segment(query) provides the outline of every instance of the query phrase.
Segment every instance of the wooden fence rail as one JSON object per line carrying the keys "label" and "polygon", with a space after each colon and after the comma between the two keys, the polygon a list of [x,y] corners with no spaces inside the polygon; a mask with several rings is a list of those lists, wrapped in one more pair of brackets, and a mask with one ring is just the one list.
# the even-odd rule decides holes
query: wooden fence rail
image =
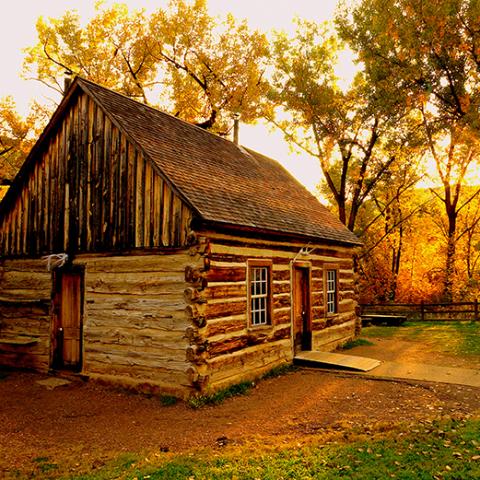
{"label": "wooden fence rail", "polygon": [[360,304],[361,314],[364,315],[370,314],[385,315],[405,315],[408,320],[429,321],[479,321],[480,319],[478,299],[476,299],[472,302],[438,303],[428,303],[422,302],[418,304],[408,304],[404,303],[388,304]]}

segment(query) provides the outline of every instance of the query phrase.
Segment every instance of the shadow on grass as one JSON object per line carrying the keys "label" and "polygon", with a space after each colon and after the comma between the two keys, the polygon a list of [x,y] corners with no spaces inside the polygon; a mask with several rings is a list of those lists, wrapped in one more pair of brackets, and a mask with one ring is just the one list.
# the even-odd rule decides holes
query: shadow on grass
{"label": "shadow on grass", "polygon": [[375,326],[367,327],[362,330],[362,336],[368,338],[380,338],[397,339],[428,344],[430,348],[440,352],[452,354],[459,356],[480,355],[480,322],[469,322],[444,321],[440,322],[407,322],[403,325],[399,327],[387,326]]}

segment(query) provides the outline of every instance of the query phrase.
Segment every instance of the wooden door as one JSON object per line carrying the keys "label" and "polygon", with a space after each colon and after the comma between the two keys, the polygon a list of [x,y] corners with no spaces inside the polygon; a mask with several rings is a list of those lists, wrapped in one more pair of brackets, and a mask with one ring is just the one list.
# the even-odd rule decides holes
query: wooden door
{"label": "wooden door", "polygon": [[80,371],[82,360],[82,318],[83,296],[83,271],[79,270],[67,270],[57,272],[56,285],[56,314],[54,319],[53,340],[52,338],[53,350],[53,368]]}
{"label": "wooden door", "polygon": [[312,346],[311,318],[310,309],[310,272],[309,268],[294,266],[293,271],[293,301],[293,313],[294,317],[293,324],[293,333],[294,353],[304,350],[311,350]]}

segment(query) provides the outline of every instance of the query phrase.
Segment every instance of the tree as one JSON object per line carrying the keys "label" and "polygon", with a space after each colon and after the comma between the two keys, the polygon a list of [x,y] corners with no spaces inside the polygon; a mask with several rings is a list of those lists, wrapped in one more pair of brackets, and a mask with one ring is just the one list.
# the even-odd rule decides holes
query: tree
{"label": "tree", "polygon": [[299,21],[295,38],[290,38],[285,34],[278,34],[274,43],[273,57],[275,68],[271,84],[270,97],[276,109],[272,108],[268,114],[270,120],[283,131],[287,140],[319,160],[325,178],[329,196],[333,199],[340,220],[352,231],[356,229],[359,212],[362,206],[383,179],[392,175],[401,155],[417,146],[413,136],[415,119],[400,116],[395,108],[381,110],[375,106],[381,100],[365,81],[364,77],[360,72],[347,92],[339,88],[335,74],[336,53],[339,47],[339,39],[325,27],[306,21]]}
{"label": "tree", "polygon": [[405,111],[415,110],[421,113],[424,135],[443,187],[442,199],[447,219],[447,245],[445,261],[443,298],[447,301],[452,301],[455,266],[458,215],[465,206],[476,197],[478,191],[461,203],[460,198],[465,174],[477,160],[477,144],[480,127],[480,3],[476,0],[438,0],[427,2],[412,0],[364,0],[352,9],[344,9],[337,19],[342,36],[358,54],[359,59],[363,62],[368,80],[384,97],[390,99],[390,104],[401,105]]}
{"label": "tree", "polygon": [[46,110],[37,104],[34,104],[30,113],[23,119],[16,109],[16,105],[12,97],[5,97],[0,100],[0,185],[5,185],[10,183],[25,159],[34,142],[35,137],[40,133],[45,121]]}
{"label": "tree", "polygon": [[221,22],[209,15],[206,0],[196,0],[192,3],[182,0],[171,0],[165,9],[158,9],[149,17],[143,10],[131,12],[121,3],[106,9],[97,4],[97,15],[83,27],[76,11],[67,11],[61,18],[39,19],[37,23],[38,43],[27,50],[24,66],[26,77],[31,77],[50,86],[61,93],[64,89],[63,78],[66,72],[77,74],[144,102],[154,104],[186,120],[222,133],[231,128],[233,114],[241,114],[243,121],[252,121],[260,116],[259,105],[264,86],[263,76],[268,50],[267,37],[257,32],[251,32],[245,22],[238,23],[230,16]]}
{"label": "tree", "polygon": [[233,114],[240,114],[243,121],[252,122],[261,116],[261,100],[267,85],[264,78],[268,56],[268,43],[265,35],[256,31],[251,33],[246,22],[238,22],[230,15],[224,20],[220,22],[208,14],[206,0],[196,0],[191,5],[184,0],[171,1],[166,10],[160,9],[151,16],[150,23],[151,37],[154,41],[151,50],[152,54],[163,66],[170,92],[175,114],[190,121],[199,122],[202,127],[211,128],[215,125],[215,129],[222,132],[230,127]]}
{"label": "tree", "polygon": [[[397,169],[387,178],[382,179],[368,201],[359,220],[363,232],[362,237],[364,246],[358,258],[366,285],[374,283],[380,283],[379,288],[367,287],[375,301],[386,302],[394,302],[397,298],[397,294],[399,290],[399,281],[406,250],[412,235],[412,226],[417,217],[433,199],[421,199],[413,188],[419,180],[417,174],[412,171],[409,164],[406,162],[397,166]],[[380,276],[381,280],[371,281],[372,277]]]}
{"label": "tree", "polygon": [[38,41],[36,45],[27,49],[24,64],[24,76],[41,82],[61,93],[64,91],[64,74],[80,75],[132,97],[147,102],[145,90],[155,84],[157,61],[151,56],[147,46],[148,32],[147,18],[142,10],[130,13],[125,5],[116,4],[111,8],[97,11],[97,15],[82,28],[80,16],[75,10],[67,11],[62,17],[45,19],[40,17],[37,22]]}

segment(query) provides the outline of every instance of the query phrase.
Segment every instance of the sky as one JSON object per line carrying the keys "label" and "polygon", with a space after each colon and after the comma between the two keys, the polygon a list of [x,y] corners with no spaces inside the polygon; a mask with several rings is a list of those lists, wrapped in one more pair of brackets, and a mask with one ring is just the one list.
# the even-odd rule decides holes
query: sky
{"label": "sky", "polygon": [[[0,39],[2,62],[2,73],[0,77],[0,97],[12,95],[21,114],[27,114],[30,101],[34,98],[41,102],[53,98],[57,98],[52,90],[36,81],[32,80],[27,81],[20,78],[23,58],[23,49],[36,44],[36,33],[35,24],[39,16],[48,17],[59,17],[67,10],[76,9],[85,23],[94,13],[95,0],[0,0],[2,8],[2,27],[0,31]],[[280,29],[289,30],[292,26],[292,20],[295,16],[321,22],[331,19],[335,10],[337,0],[208,0],[210,14],[223,16],[228,12],[240,19],[247,18],[250,28],[263,30]],[[321,173],[318,161],[305,155],[299,155],[291,152],[281,133],[263,125],[240,125],[240,143],[246,146],[279,160],[288,170],[308,188],[313,192],[321,179]],[[148,13],[166,4],[166,0],[124,0],[116,3],[125,3],[132,9],[145,8]],[[347,78],[354,66],[347,61],[344,67],[344,76]],[[109,5],[116,2],[106,0],[104,4]]]}

